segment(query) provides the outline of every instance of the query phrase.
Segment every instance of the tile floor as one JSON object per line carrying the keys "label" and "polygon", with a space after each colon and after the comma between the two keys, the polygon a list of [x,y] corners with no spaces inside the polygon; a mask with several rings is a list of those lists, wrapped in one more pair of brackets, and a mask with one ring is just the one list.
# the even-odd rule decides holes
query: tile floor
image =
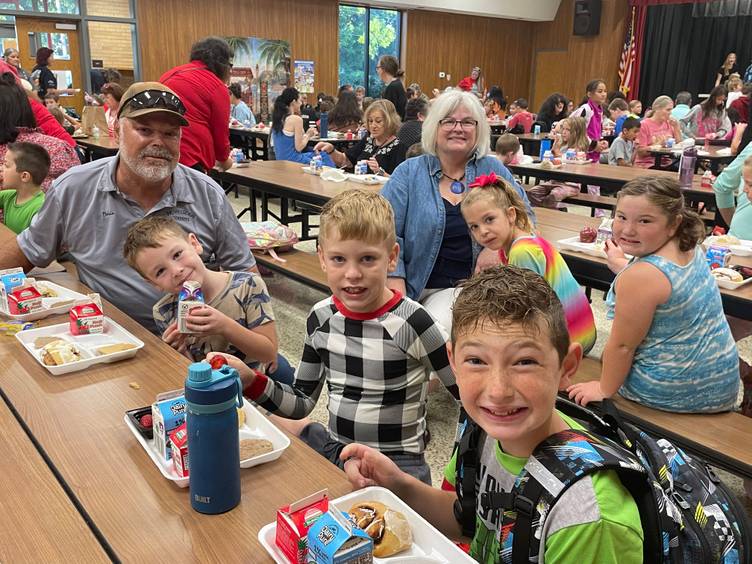
{"label": "tile floor", "polygon": [[[265,277],[270,292],[277,321],[280,352],[295,366],[300,359],[305,332],[305,321],[309,310],[318,301],[324,298],[325,294],[278,274]],[[450,456],[454,440],[458,410],[451,397],[443,388],[430,396],[427,415],[432,437],[426,452],[426,457],[431,467],[434,486],[441,483],[444,467]],[[609,334],[610,323],[606,318],[606,310],[602,292],[592,291],[592,306],[598,332],[598,339],[590,355],[599,358]],[[741,480],[737,477],[719,470],[724,480],[745,501],[748,514],[752,517],[752,500],[745,498]],[[310,418],[326,424],[328,416],[326,409],[327,401],[325,389]],[[738,343],[740,354],[747,362],[752,362],[752,336]],[[239,213],[248,198],[241,192],[239,200],[230,195],[230,201]],[[589,208],[570,206],[570,212],[589,216]],[[315,250],[314,242],[310,241],[298,245],[307,250]],[[250,221],[249,215],[240,220]]]}

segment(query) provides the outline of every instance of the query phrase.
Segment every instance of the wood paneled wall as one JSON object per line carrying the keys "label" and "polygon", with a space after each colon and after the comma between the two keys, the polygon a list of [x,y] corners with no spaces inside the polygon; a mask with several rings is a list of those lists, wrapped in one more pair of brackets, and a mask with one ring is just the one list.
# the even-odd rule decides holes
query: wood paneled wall
{"label": "wood paneled wall", "polygon": [[[407,16],[406,59],[403,63],[406,75],[405,83],[417,82],[429,96],[432,88],[442,89],[456,84],[476,66],[482,67],[487,86],[498,84],[503,88],[506,98],[511,99],[528,95],[532,60],[531,38],[538,23],[461,15],[419,10],[411,10]],[[440,71],[451,74],[451,81],[439,78]]]}
{"label": "wood paneled wall", "polygon": [[[405,31],[406,57],[402,63],[406,72],[405,83],[418,82],[428,94],[432,89],[454,85],[476,65],[483,69],[487,85],[500,84],[509,100],[522,96],[531,100],[531,110],[536,111],[545,97],[553,91],[560,91],[579,100],[588,81],[596,76],[606,78],[610,90],[618,84],[618,62],[623,42],[628,8],[626,0],[603,0],[600,34],[594,37],[576,37],[572,35],[573,0],[562,0],[555,21],[541,23],[461,15],[409,9]],[[293,59],[315,60],[316,91],[335,93],[338,85],[338,1],[332,0],[137,0],[137,8],[143,80],[155,80],[169,68],[187,62],[191,43],[206,35],[249,36],[290,41]],[[451,81],[438,77],[440,71],[451,74]]]}
{"label": "wood paneled wall", "polygon": [[599,35],[592,37],[581,37],[572,35],[574,8],[574,0],[562,0],[555,20],[551,22],[536,23],[532,46],[532,76],[530,85],[533,111],[537,110],[545,98],[553,92],[558,91],[579,102],[585,92],[585,86],[592,78],[604,78],[610,91],[618,87],[618,64],[623,45],[628,15],[628,2],[624,0],[603,0]]}
{"label": "wood paneled wall", "polygon": [[209,35],[257,37],[267,39],[282,39],[290,41],[293,60],[315,60],[315,91],[337,92],[338,40],[338,0],[137,0],[137,15],[141,48],[143,80],[157,80],[162,73],[173,67],[187,62],[192,42]]}

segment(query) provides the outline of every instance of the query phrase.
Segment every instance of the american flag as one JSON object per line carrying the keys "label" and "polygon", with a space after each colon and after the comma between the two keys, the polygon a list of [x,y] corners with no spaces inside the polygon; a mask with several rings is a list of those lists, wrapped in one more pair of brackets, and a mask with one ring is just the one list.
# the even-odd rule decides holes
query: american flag
{"label": "american flag", "polygon": [[626,95],[632,88],[632,81],[634,74],[634,67],[637,53],[635,31],[635,26],[636,6],[631,7],[631,17],[626,32],[625,41],[619,65],[620,90]]}

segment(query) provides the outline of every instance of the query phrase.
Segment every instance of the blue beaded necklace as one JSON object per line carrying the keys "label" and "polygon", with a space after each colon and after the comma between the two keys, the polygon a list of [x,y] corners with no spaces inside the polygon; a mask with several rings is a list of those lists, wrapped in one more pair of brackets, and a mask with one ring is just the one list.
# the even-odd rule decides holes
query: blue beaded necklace
{"label": "blue beaded necklace", "polygon": [[462,181],[465,177],[465,173],[458,179],[451,177],[442,171],[442,176],[443,176],[452,181],[450,188],[451,192],[458,195],[465,193],[466,187]]}

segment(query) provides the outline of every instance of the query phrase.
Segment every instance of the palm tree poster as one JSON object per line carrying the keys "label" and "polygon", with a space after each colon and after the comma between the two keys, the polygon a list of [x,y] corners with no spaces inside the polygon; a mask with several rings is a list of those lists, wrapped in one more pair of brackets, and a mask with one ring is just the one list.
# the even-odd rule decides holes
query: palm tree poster
{"label": "palm tree poster", "polygon": [[242,98],[262,121],[269,121],[270,109],[278,95],[290,84],[291,72],[291,52],[289,42],[282,40],[271,40],[252,37],[224,37],[234,51],[233,67],[231,73],[231,82],[241,83]]}

